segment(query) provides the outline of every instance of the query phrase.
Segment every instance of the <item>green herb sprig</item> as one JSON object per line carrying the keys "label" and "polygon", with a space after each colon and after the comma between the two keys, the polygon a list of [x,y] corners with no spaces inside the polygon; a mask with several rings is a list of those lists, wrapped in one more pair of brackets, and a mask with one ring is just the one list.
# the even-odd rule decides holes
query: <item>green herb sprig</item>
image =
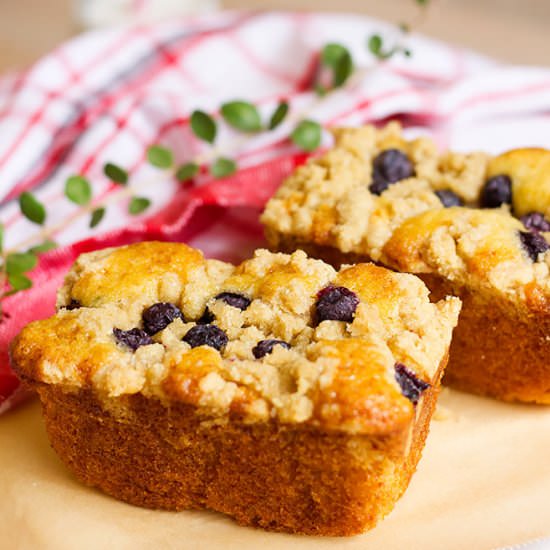
{"label": "green herb sprig", "polygon": [[[257,106],[244,99],[236,99],[220,105],[218,118],[202,110],[192,111],[189,124],[192,134],[209,147],[209,151],[182,164],[176,164],[174,154],[166,145],[154,144],[147,149],[146,158],[150,165],[164,172],[166,177],[171,177],[182,183],[191,181],[201,173],[206,173],[215,178],[223,178],[234,174],[238,170],[237,161],[215,147],[219,126],[222,122],[247,138],[260,132],[273,131],[286,121],[289,126],[289,138],[295,146],[307,152],[315,151],[321,144],[323,131],[321,125],[305,113],[294,113],[290,121],[290,104],[284,99],[277,104],[268,118],[264,121]],[[137,185],[133,186],[128,171],[119,165],[108,161],[103,167],[104,177],[121,188],[102,202],[93,204],[93,186],[87,178],[78,174],[71,175],[65,182],[64,196],[79,209],[62,222],[47,225],[47,211],[45,206],[32,192],[23,192],[19,197],[18,202],[22,214],[26,219],[40,227],[39,235],[20,244],[13,250],[4,250],[4,227],[0,223],[0,321],[2,317],[2,301],[5,297],[33,287],[29,272],[36,267],[40,255],[56,248],[56,243],[51,239],[54,234],[82,216],[89,216],[89,228],[96,228],[105,218],[108,204],[126,199],[128,214],[137,216],[144,213],[152,204],[149,198],[136,194]],[[350,51],[343,44],[332,42],[325,45],[320,52],[320,80],[313,83],[312,88],[317,92],[320,102],[328,94],[347,85],[352,77],[360,78],[364,70],[357,71]],[[409,58],[412,52],[399,41],[390,46],[380,34],[376,33],[367,38],[367,49],[380,62],[401,54]],[[413,0],[420,8],[423,15],[430,4],[430,0]],[[402,23],[399,27],[401,31],[401,39],[411,32],[412,25]]]}
{"label": "green herb sprig", "polygon": [[[406,57],[412,57],[412,50],[403,45],[403,41],[406,36],[411,33],[413,25],[407,22],[401,22],[398,26],[401,34],[397,42],[389,46],[381,35],[376,33],[369,36],[367,40],[367,47],[371,54],[380,61],[384,61],[401,54]],[[427,7],[430,5],[430,0],[414,0],[415,4],[421,8],[420,17],[425,16]]]}

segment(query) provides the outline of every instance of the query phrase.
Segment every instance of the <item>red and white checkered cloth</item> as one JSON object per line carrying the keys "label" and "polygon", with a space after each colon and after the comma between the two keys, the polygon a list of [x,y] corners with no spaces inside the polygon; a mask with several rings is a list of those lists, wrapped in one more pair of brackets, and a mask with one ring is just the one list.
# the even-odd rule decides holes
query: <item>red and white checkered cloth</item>
{"label": "red and white checkered cloth", "polygon": [[[63,195],[64,180],[71,174],[85,175],[93,184],[95,204],[119,189],[102,174],[102,167],[109,160],[128,168],[137,194],[152,199],[152,208],[138,218],[127,215],[127,204],[110,204],[104,221],[94,230],[88,229],[88,219],[79,219],[53,236],[61,247],[44,255],[31,275],[35,286],[5,300],[6,319],[0,325],[0,413],[22,398],[18,381],[8,366],[8,343],[26,322],[50,315],[54,310],[55,292],[71,262],[82,252],[144,239],[184,240],[204,250],[207,255],[233,260],[243,257],[264,241],[257,219],[259,210],[283,178],[306,157],[286,139],[300,112],[327,125],[352,125],[398,117],[410,133],[431,133],[442,146],[462,150],[483,149],[494,153],[515,146],[550,146],[550,69],[508,67],[451,46],[414,35],[406,41],[413,53],[413,58],[397,58],[378,66],[366,49],[366,37],[375,32],[390,38],[396,31],[391,25],[356,15],[275,13],[259,14],[223,13],[145,26],[135,26],[85,34],[64,45],[21,74],[0,81],[0,220],[6,225],[6,249],[14,248],[37,232],[37,226],[22,218],[15,200],[23,190],[32,190],[48,209],[47,223],[59,223],[77,210]],[[243,140],[222,125],[217,142],[217,153],[238,158],[240,171],[231,177],[213,182],[204,170],[192,185],[180,185],[144,162],[146,147],[157,142],[174,150],[179,164],[207,151],[191,134],[187,119],[196,107],[216,114],[221,102],[244,97],[259,105],[266,119],[282,97],[290,101],[293,115],[274,131]],[[347,44],[360,68],[371,67],[362,78],[320,101],[311,91],[322,46],[329,41]]]}

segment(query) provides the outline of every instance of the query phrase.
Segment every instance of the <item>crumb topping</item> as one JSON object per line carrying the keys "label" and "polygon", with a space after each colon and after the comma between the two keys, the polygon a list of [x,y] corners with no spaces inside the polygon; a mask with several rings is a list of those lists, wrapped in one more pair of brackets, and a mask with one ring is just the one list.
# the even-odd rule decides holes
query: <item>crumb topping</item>
{"label": "crumb topping", "polygon": [[498,293],[512,301],[539,301],[537,308],[550,306],[550,245],[550,160],[550,151],[542,149],[519,149],[494,157],[478,152],[463,154],[452,152],[439,153],[433,142],[426,138],[405,140],[398,123],[392,122],[380,129],[370,126],[334,130],[335,147],[322,156],[311,160],[288,178],[269,202],[262,216],[268,239],[275,247],[282,236],[289,235],[302,242],[334,247],[343,252],[359,254],[403,271],[438,274],[457,284]]}
{"label": "crumb topping", "polygon": [[[258,250],[253,258],[237,266],[203,258],[200,253],[182,244],[140,243],[84,255],[77,260],[59,293],[57,315],[28,325],[16,339],[11,349],[14,367],[24,376],[46,383],[63,385],[68,391],[81,387],[92,388],[105,399],[135,393],[162,399],[167,405],[175,401],[196,405],[200,414],[222,418],[236,417],[248,422],[264,422],[273,419],[286,423],[305,423],[348,432],[380,433],[408,422],[416,407],[399,386],[395,369],[401,363],[425,384],[431,383],[446,352],[461,304],[455,297],[431,304],[426,286],[413,275],[395,273],[372,264],[361,264],[336,271],[330,266],[299,251],[289,255]],[[316,308],[329,295],[338,309],[327,317],[316,320]]]}

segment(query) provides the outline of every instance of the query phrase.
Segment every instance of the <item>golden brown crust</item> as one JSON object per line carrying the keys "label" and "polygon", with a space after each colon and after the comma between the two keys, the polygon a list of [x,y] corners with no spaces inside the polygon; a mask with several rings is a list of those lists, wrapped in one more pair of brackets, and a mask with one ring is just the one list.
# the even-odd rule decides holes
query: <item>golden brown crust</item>
{"label": "golden brown crust", "polygon": [[[513,310],[505,303],[497,301],[488,301],[481,295],[464,288],[451,287],[447,281],[430,275],[421,276],[431,290],[434,300],[451,293],[461,298],[463,305],[458,324],[454,331],[450,351],[450,362],[444,378],[444,383],[458,389],[504,400],[550,404],[550,339],[550,313],[541,311],[535,313]],[[487,336],[487,327],[491,327],[491,335]],[[480,361],[471,360],[476,356]]]}
{"label": "golden brown crust", "polygon": [[[457,285],[453,285],[441,278],[430,274],[419,275],[431,290],[433,301],[453,293],[462,299],[462,307],[458,324],[454,331],[450,349],[450,357],[443,381],[447,385],[462,390],[507,401],[514,401],[550,404],[550,364],[547,359],[550,355],[550,316],[546,299],[527,289],[529,308],[519,309],[513,307],[506,301],[487,300],[482,294]],[[336,248],[301,242],[288,236],[282,236],[278,246],[279,251],[303,249],[311,256],[321,258],[337,267],[347,263],[368,261],[368,258],[343,253]],[[486,327],[491,327],[489,335]]]}
{"label": "golden brown crust", "polygon": [[[275,422],[251,425],[238,422],[219,424],[197,414],[196,407],[179,403],[168,408],[158,401],[138,395],[119,398],[112,405],[116,412],[109,412],[88,389],[69,394],[59,387],[31,382],[41,396],[47,429],[52,446],[79,480],[131,504],[157,509],[180,510],[192,508],[209,508],[230,515],[241,524],[294,533],[331,536],[354,535],[372,527],[391,510],[395,502],[405,490],[419,460],[435,404],[439,377],[444,367],[443,362],[433,381],[433,386],[425,392],[418,406],[418,420],[393,433],[376,436],[353,435],[315,430],[307,427],[285,426]],[[125,411],[124,417],[116,413],[117,407]]]}

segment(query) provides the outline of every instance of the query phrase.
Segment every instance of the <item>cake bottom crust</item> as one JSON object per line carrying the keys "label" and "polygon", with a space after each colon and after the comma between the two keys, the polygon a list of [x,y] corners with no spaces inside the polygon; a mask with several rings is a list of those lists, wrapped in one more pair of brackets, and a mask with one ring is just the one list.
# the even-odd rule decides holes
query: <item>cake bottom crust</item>
{"label": "cake bottom crust", "polygon": [[232,516],[240,524],[293,533],[334,536],[357,534],[372,527],[391,510],[406,488],[420,458],[437,398],[438,384],[444,364],[442,364],[432,387],[425,391],[417,409],[416,421],[405,430],[381,436],[354,435],[322,432],[298,426],[286,426],[275,423],[248,425],[234,421],[222,423],[201,417],[193,406],[182,404],[163,405],[160,401],[137,395],[114,399],[101,403],[90,390],[68,392],[59,387],[29,382],[40,394],[47,431],[54,450],[79,480],[128,503],[148,508],[174,510],[209,508]]}
{"label": "cake bottom crust", "polygon": [[[529,402],[550,405],[550,315],[540,313],[529,316],[511,310],[509,306],[484,297],[465,288],[450,285],[448,281],[438,276],[419,274],[431,291],[431,300],[437,301],[448,295],[458,296],[463,302],[458,324],[454,330],[449,356],[449,361],[442,384],[464,391],[506,401]],[[304,243],[291,237],[278,235],[270,239],[268,234],[269,241],[277,243],[276,250],[284,252],[301,249],[311,256],[322,259],[337,268],[343,264],[371,261],[367,256],[344,253],[333,247]]]}

